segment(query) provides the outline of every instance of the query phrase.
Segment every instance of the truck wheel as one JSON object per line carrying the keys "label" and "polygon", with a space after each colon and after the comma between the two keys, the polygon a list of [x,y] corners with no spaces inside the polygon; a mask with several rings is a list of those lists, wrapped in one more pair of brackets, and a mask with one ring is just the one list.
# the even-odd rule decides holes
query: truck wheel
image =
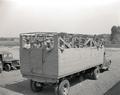
{"label": "truck wheel", "polygon": [[107,66],[106,71],[109,71],[110,68],[108,67]]}
{"label": "truck wheel", "polygon": [[109,71],[110,70],[110,66],[109,65],[106,69],[106,71]]}
{"label": "truck wheel", "polygon": [[93,74],[91,75],[93,75],[93,79],[97,80],[99,76],[100,71],[98,67],[97,68],[93,70]]}
{"label": "truck wheel", "polygon": [[40,92],[43,88],[43,87],[42,83],[31,80],[30,82],[31,86],[31,90],[34,92]]}
{"label": "truck wheel", "polygon": [[5,71],[10,71],[11,69],[11,68],[10,64],[6,64],[4,67]]}
{"label": "truck wheel", "polygon": [[69,81],[68,80],[65,80],[61,81],[61,82],[58,87],[55,88],[55,94],[58,95],[69,95],[70,85]]}

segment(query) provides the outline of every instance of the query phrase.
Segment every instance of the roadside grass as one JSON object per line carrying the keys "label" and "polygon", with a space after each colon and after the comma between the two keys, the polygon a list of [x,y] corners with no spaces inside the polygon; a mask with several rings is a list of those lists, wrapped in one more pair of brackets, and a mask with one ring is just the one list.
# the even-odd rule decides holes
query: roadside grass
{"label": "roadside grass", "polygon": [[120,44],[106,44],[105,47],[108,48],[120,48]]}
{"label": "roadside grass", "polygon": [[0,46],[19,46],[19,41],[0,41]]}

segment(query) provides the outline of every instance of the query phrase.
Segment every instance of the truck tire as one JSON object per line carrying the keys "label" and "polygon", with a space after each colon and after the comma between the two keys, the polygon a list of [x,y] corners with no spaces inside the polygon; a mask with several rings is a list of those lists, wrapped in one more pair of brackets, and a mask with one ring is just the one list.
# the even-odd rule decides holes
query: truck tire
{"label": "truck tire", "polygon": [[98,67],[94,69],[92,73],[94,74],[92,74],[93,78],[93,79],[97,80],[99,76],[100,71],[99,67]]}
{"label": "truck tire", "polygon": [[69,95],[70,85],[70,84],[68,80],[64,80],[62,81],[61,81],[59,85],[58,84],[58,88],[57,85],[55,89],[55,94],[58,95]]}
{"label": "truck tire", "polygon": [[31,88],[31,90],[34,92],[40,92],[43,88],[43,84],[42,83],[31,80],[30,82],[31,86],[30,84]]}
{"label": "truck tire", "polygon": [[5,71],[10,71],[11,69],[11,68],[10,64],[6,64],[4,67]]}

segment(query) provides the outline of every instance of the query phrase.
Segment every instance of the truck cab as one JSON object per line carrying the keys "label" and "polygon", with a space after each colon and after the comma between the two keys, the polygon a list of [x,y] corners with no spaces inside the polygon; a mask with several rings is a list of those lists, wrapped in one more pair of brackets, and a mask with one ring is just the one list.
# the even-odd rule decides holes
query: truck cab
{"label": "truck cab", "polygon": [[3,51],[1,51],[0,54],[0,60],[2,67],[3,70],[8,71],[12,70],[13,69],[20,68],[20,63],[18,59],[14,59],[13,56],[13,54],[9,52]]}

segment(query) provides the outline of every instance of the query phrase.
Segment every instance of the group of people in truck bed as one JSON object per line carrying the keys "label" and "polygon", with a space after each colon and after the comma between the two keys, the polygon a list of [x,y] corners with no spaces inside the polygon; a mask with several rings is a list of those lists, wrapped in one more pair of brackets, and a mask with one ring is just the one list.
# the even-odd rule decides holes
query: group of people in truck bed
{"label": "group of people in truck bed", "polygon": [[92,38],[88,37],[83,37],[79,35],[70,35],[72,34],[68,35],[64,35],[62,34],[59,39],[59,43],[60,45],[59,46],[63,48],[63,47],[66,48],[80,48],[93,46],[93,45],[98,48],[102,48],[104,44],[104,40],[99,38],[96,36],[90,37]]}
{"label": "group of people in truck bed", "polygon": [[[95,47],[100,48],[102,47],[104,43],[103,39],[100,39],[95,36],[90,38],[88,37],[83,37],[79,35],[75,34],[77,35],[69,34],[59,33],[58,38],[58,45],[59,49],[62,49],[60,50],[67,48],[77,48],[90,47],[92,45],[97,46]],[[32,48],[40,48],[45,46],[47,51],[51,51],[54,47],[54,38],[51,36],[52,37],[48,36],[38,36],[40,35],[34,36],[27,36],[25,35],[23,39],[23,45],[24,43],[23,47],[27,49]]]}

